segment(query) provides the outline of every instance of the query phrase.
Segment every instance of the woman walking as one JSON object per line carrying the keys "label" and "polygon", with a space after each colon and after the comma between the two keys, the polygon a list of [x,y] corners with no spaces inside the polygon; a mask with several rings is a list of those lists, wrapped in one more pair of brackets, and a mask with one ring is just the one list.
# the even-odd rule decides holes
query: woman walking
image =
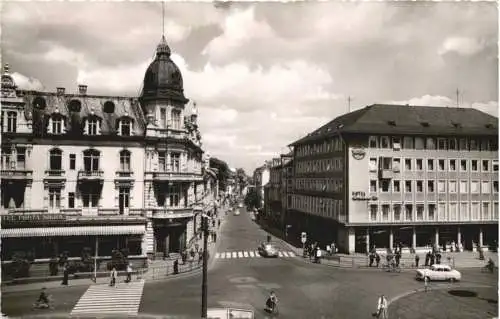
{"label": "woman walking", "polygon": [[110,279],[110,286],[114,286],[116,285],[117,273],[116,269],[117,268],[113,267],[111,272]]}

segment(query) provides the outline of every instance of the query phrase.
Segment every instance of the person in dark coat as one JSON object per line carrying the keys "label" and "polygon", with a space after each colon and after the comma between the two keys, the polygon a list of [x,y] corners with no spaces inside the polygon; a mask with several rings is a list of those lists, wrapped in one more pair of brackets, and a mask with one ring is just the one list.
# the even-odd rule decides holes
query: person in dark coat
{"label": "person in dark coat", "polygon": [[178,274],[179,272],[179,262],[177,258],[174,262],[173,266],[174,274]]}
{"label": "person in dark coat", "polygon": [[419,260],[420,258],[418,254],[416,254],[415,257],[415,267],[418,268],[419,266]]}
{"label": "person in dark coat", "polygon": [[377,252],[376,257],[376,266],[378,269],[380,262],[380,256]]}
{"label": "person in dark coat", "polygon": [[374,260],[374,256],[371,252],[369,255],[369,267],[372,267]]}
{"label": "person in dark coat", "polygon": [[432,266],[434,264],[435,260],[435,254],[431,254],[430,257],[430,266]]}
{"label": "person in dark coat", "polygon": [[395,256],[396,266],[397,267],[399,267],[400,260],[401,256],[401,252],[398,250]]}
{"label": "person in dark coat", "polygon": [[67,263],[64,265],[63,276],[63,280],[61,284],[67,286],[68,286],[69,274],[68,264]]}
{"label": "person in dark coat", "polygon": [[427,252],[425,258],[425,267],[429,266],[430,258],[430,252]]}

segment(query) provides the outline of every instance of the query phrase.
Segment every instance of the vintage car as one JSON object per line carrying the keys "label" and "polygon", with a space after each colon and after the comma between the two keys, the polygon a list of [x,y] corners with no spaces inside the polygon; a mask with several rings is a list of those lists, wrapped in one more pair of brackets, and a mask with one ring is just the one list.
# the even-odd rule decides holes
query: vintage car
{"label": "vintage car", "polygon": [[243,208],[243,203],[239,203],[238,206],[238,208]]}
{"label": "vintage car", "polygon": [[423,280],[427,277],[429,281],[461,281],[461,274],[459,271],[452,269],[449,265],[441,264],[433,264],[430,268],[420,269],[416,270],[416,280]]}
{"label": "vintage car", "polygon": [[278,257],[278,250],[271,244],[266,243],[262,243],[258,248],[258,251],[261,256],[266,257]]}
{"label": "vintage car", "polygon": [[234,209],[234,214],[233,212],[234,216],[239,216],[240,214],[240,213],[239,209]]}

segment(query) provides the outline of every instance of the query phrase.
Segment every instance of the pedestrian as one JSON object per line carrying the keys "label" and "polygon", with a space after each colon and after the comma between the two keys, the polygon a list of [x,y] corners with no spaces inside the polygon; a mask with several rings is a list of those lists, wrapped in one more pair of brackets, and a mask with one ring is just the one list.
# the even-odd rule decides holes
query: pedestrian
{"label": "pedestrian", "polygon": [[116,268],[114,267],[113,267],[110,274],[110,282],[109,286],[114,287],[112,286],[116,286],[117,272]]}
{"label": "pedestrian", "polygon": [[431,267],[434,263],[435,259],[435,254],[434,253],[430,255],[430,265]]}
{"label": "pedestrian", "polygon": [[326,246],[327,253],[330,257],[331,255],[331,246],[329,245]]}
{"label": "pedestrian", "polygon": [[68,263],[65,263],[63,267],[63,280],[61,284],[67,286],[68,286],[69,274]]}
{"label": "pedestrian", "polygon": [[424,289],[426,293],[428,289],[429,279],[426,275],[424,278]]}
{"label": "pedestrian", "polygon": [[174,262],[173,267],[174,274],[178,274],[179,272],[179,262],[177,258]]}
{"label": "pedestrian", "polygon": [[221,220],[219,218],[218,223],[218,228],[219,228],[221,224]]}
{"label": "pedestrian", "polygon": [[418,254],[416,254],[415,257],[415,267],[418,268],[419,266],[419,260],[420,258]]}
{"label": "pedestrian", "polygon": [[426,253],[425,260],[425,267],[429,266],[430,256],[430,251]]}
{"label": "pedestrian", "polygon": [[133,272],[132,267],[130,263],[128,263],[126,270],[126,281],[124,282],[128,283],[131,282],[132,270]]}
{"label": "pedestrian", "polygon": [[217,240],[217,234],[214,230],[213,235],[213,242],[215,243]]}
{"label": "pedestrian", "polygon": [[316,248],[315,263],[320,263],[320,259],[322,254],[320,247],[318,247]]}
{"label": "pedestrian", "polygon": [[386,297],[385,297],[382,293],[378,299],[377,306],[377,318],[379,318],[388,319],[387,310],[388,302]]}
{"label": "pedestrian", "polygon": [[399,249],[398,252],[396,254],[395,259],[396,263],[396,267],[400,267],[399,266],[401,255],[401,253]]}
{"label": "pedestrian", "polygon": [[203,258],[203,249],[199,249],[201,250],[198,252],[198,264],[200,264],[202,262]]}
{"label": "pedestrian", "polygon": [[376,254],[376,266],[378,269],[380,262],[380,256],[377,252]]}
{"label": "pedestrian", "polygon": [[374,261],[374,257],[375,258],[373,253],[370,253],[369,256],[369,267],[372,267]]}

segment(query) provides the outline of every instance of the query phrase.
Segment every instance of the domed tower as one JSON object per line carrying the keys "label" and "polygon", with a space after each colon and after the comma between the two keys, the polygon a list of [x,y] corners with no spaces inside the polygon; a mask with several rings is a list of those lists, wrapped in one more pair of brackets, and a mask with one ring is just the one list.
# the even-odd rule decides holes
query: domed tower
{"label": "domed tower", "polygon": [[17,87],[14,80],[11,75],[10,72],[9,64],[5,63],[3,72],[4,71],[1,76],[1,96],[4,97],[13,97],[13,98],[17,97],[16,92]]}
{"label": "domed tower", "polygon": [[144,77],[142,94],[139,99],[141,103],[142,109],[148,121],[148,127],[152,126],[159,130],[163,129],[184,130],[184,106],[189,100],[185,98],[183,90],[183,82],[182,75],[177,65],[170,59],[171,51],[163,35],[156,51],[156,56],[154,60],[147,69]]}

